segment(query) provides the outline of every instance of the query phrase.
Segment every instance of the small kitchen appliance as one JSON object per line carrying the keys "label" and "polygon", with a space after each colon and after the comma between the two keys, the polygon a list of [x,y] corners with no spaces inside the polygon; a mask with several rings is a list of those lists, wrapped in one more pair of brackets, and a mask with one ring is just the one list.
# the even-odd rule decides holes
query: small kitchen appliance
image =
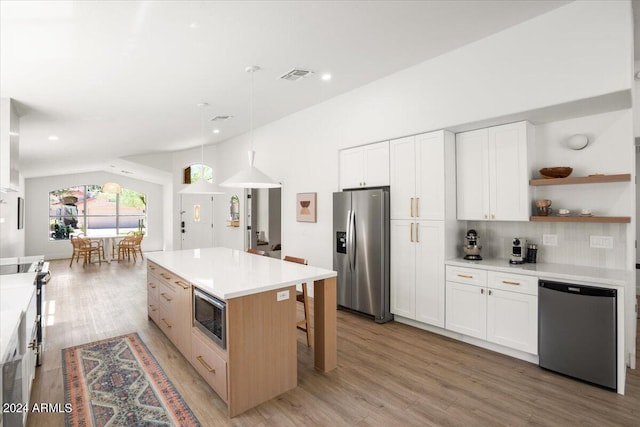
{"label": "small kitchen appliance", "polygon": [[510,264],[522,264],[525,262],[524,251],[526,247],[526,240],[522,239],[518,237],[514,237],[512,241],[512,250],[511,257],[509,261]]}
{"label": "small kitchen appliance", "polygon": [[482,260],[482,257],[480,255],[481,246],[479,244],[479,237],[475,229],[469,229],[465,237],[467,244],[463,246],[463,249],[465,254],[464,259],[469,260]]}

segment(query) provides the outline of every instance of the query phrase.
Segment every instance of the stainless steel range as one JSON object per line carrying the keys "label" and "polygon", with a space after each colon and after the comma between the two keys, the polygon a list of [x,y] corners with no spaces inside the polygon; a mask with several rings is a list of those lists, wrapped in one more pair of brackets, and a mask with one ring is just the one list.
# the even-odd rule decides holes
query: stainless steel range
{"label": "stainless steel range", "polygon": [[34,283],[36,287],[37,303],[37,340],[36,365],[41,366],[43,360],[44,344],[44,325],[43,306],[45,289],[44,285],[50,280],[49,263],[44,261],[44,256],[36,256],[34,257],[12,258],[4,258],[0,259],[0,275],[36,272],[36,277]]}

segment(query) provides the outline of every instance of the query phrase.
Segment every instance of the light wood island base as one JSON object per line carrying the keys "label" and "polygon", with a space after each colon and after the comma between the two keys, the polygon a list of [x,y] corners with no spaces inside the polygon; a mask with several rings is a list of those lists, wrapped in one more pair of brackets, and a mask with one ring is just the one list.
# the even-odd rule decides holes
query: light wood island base
{"label": "light wood island base", "polygon": [[[222,298],[226,304],[226,349],[221,348],[193,325],[193,289],[198,288],[206,292],[207,288],[200,285],[196,276],[169,263],[155,263],[154,254],[149,254],[147,278],[148,304],[148,316],[180,351],[202,377],[226,404],[229,417],[233,417],[297,387],[298,371],[298,360],[296,334],[296,283],[314,281],[314,367],[321,372],[329,372],[337,367],[337,313],[336,280],[334,272],[309,267],[286,263],[282,269],[273,263],[281,261],[240,253],[238,258],[251,270],[258,270],[263,263],[273,271],[283,271],[283,277],[274,279],[274,284],[266,288],[260,285],[255,290],[241,294],[229,294]],[[265,282],[261,277],[256,277],[255,283]],[[237,273],[238,278],[247,272],[243,270]]]}

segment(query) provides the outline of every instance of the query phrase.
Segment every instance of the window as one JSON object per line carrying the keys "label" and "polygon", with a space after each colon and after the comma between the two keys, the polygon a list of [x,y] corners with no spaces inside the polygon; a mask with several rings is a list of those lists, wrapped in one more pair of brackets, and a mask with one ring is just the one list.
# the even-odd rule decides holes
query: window
{"label": "window", "polygon": [[120,194],[102,193],[100,185],[85,185],[56,190],[49,193],[49,240],[68,239],[70,234],[83,232],[86,236],[95,237],[114,235],[123,235],[132,231],[138,233],[146,233],[146,208],[147,204],[146,195],[132,190],[123,188]]}

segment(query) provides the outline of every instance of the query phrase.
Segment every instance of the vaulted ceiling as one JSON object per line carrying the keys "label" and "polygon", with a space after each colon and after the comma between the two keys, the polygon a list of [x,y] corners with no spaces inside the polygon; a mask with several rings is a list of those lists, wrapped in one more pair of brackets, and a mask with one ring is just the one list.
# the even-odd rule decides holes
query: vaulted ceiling
{"label": "vaulted ceiling", "polygon": [[[217,143],[249,130],[250,75],[243,70],[250,65],[259,65],[263,70],[255,74],[254,126],[260,126],[395,72],[470,43],[564,5],[568,1],[475,1],[54,1],[0,1],[0,96],[16,99],[21,117],[20,143],[21,171],[26,178],[99,168],[113,158],[186,149],[200,145]],[[288,81],[278,78],[295,67],[314,72],[300,81]],[[197,103],[208,102],[204,126]],[[207,121],[215,115],[233,115],[231,120],[216,122]],[[328,82],[320,78],[325,72],[333,76]]]}

